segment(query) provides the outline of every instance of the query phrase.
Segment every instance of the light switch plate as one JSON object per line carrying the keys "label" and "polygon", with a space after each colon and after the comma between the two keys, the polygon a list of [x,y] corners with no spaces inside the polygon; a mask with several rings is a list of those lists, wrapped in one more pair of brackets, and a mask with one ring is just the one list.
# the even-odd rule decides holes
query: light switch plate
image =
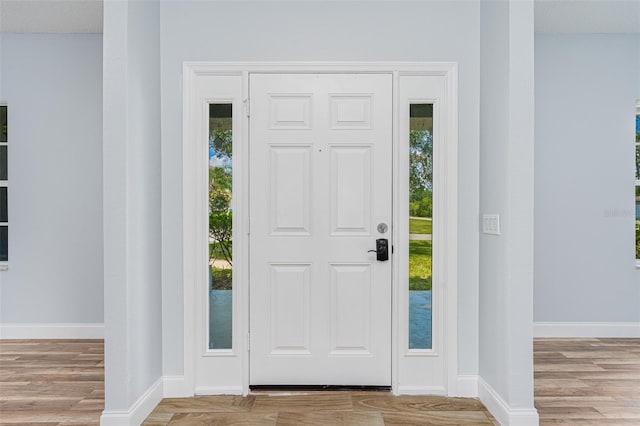
{"label": "light switch plate", "polygon": [[485,234],[496,235],[500,235],[500,214],[483,214],[483,218],[482,222],[483,232]]}

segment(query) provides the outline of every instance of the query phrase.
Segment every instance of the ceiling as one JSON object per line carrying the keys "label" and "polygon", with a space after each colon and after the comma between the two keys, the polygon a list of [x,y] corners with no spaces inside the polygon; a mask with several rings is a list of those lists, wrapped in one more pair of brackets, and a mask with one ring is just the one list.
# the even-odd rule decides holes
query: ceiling
{"label": "ceiling", "polygon": [[540,33],[619,33],[636,34],[640,33],[640,0],[535,0],[535,32]]}
{"label": "ceiling", "polygon": [[103,0],[0,0],[0,32],[5,33],[102,33],[103,23]]}
{"label": "ceiling", "polygon": [[[537,33],[640,33],[640,0],[535,0],[535,28]],[[0,32],[9,33],[102,33],[103,0],[0,0]],[[415,0],[419,1],[434,1],[432,0]]]}

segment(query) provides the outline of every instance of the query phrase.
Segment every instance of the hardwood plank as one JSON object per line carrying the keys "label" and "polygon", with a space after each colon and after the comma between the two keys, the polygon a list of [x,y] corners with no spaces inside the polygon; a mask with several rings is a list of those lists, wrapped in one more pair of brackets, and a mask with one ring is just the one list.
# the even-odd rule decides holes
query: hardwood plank
{"label": "hardwood plank", "polygon": [[171,412],[158,412],[157,413],[155,409],[147,418],[142,425],[145,426],[166,426],[171,420],[175,413]]}
{"label": "hardwood plank", "polygon": [[640,339],[535,339],[534,344],[535,386],[535,404],[538,410],[542,425],[563,424],[597,425],[618,424],[640,424],[640,343]]}
{"label": "hardwood plank", "polygon": [[338,411],[313,412],[309,413],[295,412],[285,412],[278,412],[277,422],[277,426],[296,426],[300,425],[315,426],[340,425],[357,426],[385,426],[382,414],[377,412],[350,412],[346,411],[342,412]]}
{"label": "hardwood plank", "polygon": [[0,340],[0,424],[75,425],[98,425],[101,413],[104,408],[104,368],[100,366],[103,362],[103,342],[98,340]]}
{"label": "hardwood plank", "polygon": [[104,399],[104,383],[93,381],[83,381],[81,382],[22,382],[21,384],[9,383],[0,383],[0,401],[12,399],[50,399],[74,397],[87,397]]}
{"label": "hardwood plank", "polygon": [[295,412],[330,411],[349,411],[353,410],[352,402],[349,394],[345,392],[341,394],[325,394],[318,392],[317,394],[311,395],[270,396],[256,395],[252,412],[276,412],[280,411]]}
{"label": "hardwood plank", "polygon": [[599,412],[606,418],[619,419],[635,419],[640,420],[640,407],[610,407],[602,406],[597,404],[593,407]]}
{"label": "hardwood plank", "polygon": [[423,413],[405,413],[403,412],[383,413],[384,423],[387,426],[402,425],[493,425],[492,421],[488,418],[484,412],[478,411],[455,411],[451,412],[445,411],[431,411]]}
{"label": "hardwood plank", "polygon": [[606,417],[600,412],[592,407],[586,406],[574,407],[564,405],[566,406],[552,407],[545,406],[544,409],[539,412],[539,417],[542,419],[573,419],[577,420],[588,419],[601,419]]}
{"label": "hardwood plank", "polygon": [[58,409],[37,411],[33,410],[29,411],[2,411],[2,424],[17,424],[40,423],[47,423],[56,422],[60,423],[95,424],[99,424],[100,412],[68,412]]}
{"label": "hardwood plank", "polygon": [[564,398],[552,397],[548,397],[536,396],[535,400],[535,404],[537,408],[553,407],[558,408],[569,406],[570,407],[592,407],[596,404],[603,406],[608,406],[610,403],[613,407],[621,403],[613,397],[609,396],[562,397]]}
{"label": "hardwood plank", "polygon": [[589,388],[589,385],[582,380],[561,377],[559,378],[538,378],[535,383],[536,389],[555,389],[559,387],[566,389],[585,388]]}
{"label": "hardwood plank", "polygon": [[485,409],[483,405],[478,400],[469,398],[451,398],[432,396],[399,396],[395,397],[391,396],[379,397],[357,396],[352,396],[353,403],[355,411],[406,412],[443,411],[480,411]]}
{"label": "hardwood plank", "polygon": [[562,425],[585,426],[590,425],[599,426],[603,425],[628,426],[638,426],[638,420],[612,419],[579,419],[579,422],[575,419],[544,419],[539,421],[541,426]]}
{"label": "hardwood plank", "polygon": [[535,364],[534,372],[571,372],[606,371],[605,368],[599,365],[591,363],[539,363]]}
{"label": "hardwood plank", "polygon": [[173,398],[163,399],[153,412],[160,413],[224,413],[249,412],[252,408],[254,403],[255,397],[227,396],[199,396],[190,398]]}
{"label": "hardwood plank", "polygon": [[65,412],[82,400],[79,398],[70,399],[61,397],[62,398],[48,399],[42,399],[38,400],[26,399],[10,400],[0,401],[0,412],[3,413],[9,412],[34,411],[46,411],[59,409]]}
{"label": "hardwood plank", "polygon": [[217,426],[275,426],[277,421],[277,413],[256,414],[254,413],[176,413],[168,423],[170,425],[178,424],[184,426],[198,425]]}
{"label": "hardwood plank", "polygon": [[104,409],[104,399],[95,399],[85,398],[81,400],[70,409],[73,411],[93,411],[102,412]]}

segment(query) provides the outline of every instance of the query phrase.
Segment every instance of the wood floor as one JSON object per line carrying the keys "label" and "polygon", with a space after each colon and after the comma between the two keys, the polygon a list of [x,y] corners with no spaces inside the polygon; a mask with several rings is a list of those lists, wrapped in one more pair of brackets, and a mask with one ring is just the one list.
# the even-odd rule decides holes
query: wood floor
{"label": "wood floor", "polygon": [[[477,400],[430,397],[393,397],[379,393],[327,393],[287,396],[260,393],[246,397],[200,397],[185,399],[165,399],[146,420],[145,425],[185,424],[190,425],[227,425],[231,424],[266,425],[386,425],[407,424],[422,425],[435,424],[492,425],[495,421]],[[567,424],[574,425],[640,425],[640,339],[537,339],[534,344],[535,374],[535,402],[543,425]],[[97,425],[104,406],[103,342],[98,340],[0,340],[0,424],[77,425]]]}
{"label": "wood floor", "polygon": [[55,425],[60,424],[97,425],[104,406],[104,346],[102,340],[0,340],[0,424],[22,424]]}
{"label": "wood floor", "polygon": [[220,396],[212,397],[198,397],[187,399],[164,399],[143,424],[149,426],[181,424],[196,425],[276,425],[281,426],[314,425],[322,426],[337,425],[375,426],[382,425],[493,425],[497,424],[479,401],[468,398],[457,398],[405,396],[393,397],[386,393],[356,392],[315,392],[317,393],[286,395],[262,393],[245,397]]}
{"label": "wood floor", "polygon": [[539,414],[541,425],[569,424],[578,425],[640,425],[640,339],[535,339],[534,344],[535,404]]}

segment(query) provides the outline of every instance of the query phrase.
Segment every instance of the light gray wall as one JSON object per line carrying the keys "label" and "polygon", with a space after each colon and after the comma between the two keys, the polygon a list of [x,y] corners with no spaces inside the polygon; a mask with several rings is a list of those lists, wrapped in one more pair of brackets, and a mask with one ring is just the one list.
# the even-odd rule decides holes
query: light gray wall
{"label": "light gray wall", "polygon": [[501,235],[480,234],[480,377],[513,409],[529,410],[526,414],[534,418],[532,332],[533,260],[534,102],[533,82],[534,78],[534,47],[533,2],[511,0],[481,2],[481,14],[480,181],[480,214],[500,214]]}
{"label": "light gray wall", "polygon": [[44,324],[49,323],[103,323],[102,157],[102,35],[66,35],[2,34],[0,44],[0,101],[8,102],[9,122],[9,271],[0,272],[0,320],[3,324],[18,323]]}
{"label": "light gray wall", "polygon": [[[505,82],[509,80],[508,67],[509,38],[508,25],[508,6],[506,2],[487,2],[482,4],[481,23],[481,105],[480,125],[481,149],[480,187],[483,191],[480,206],[481,212],[500,214],[503,222],[507,208],[506,189],[508,142],[508,115],[509,87]],[[481,289],[479,298],[481,319],[479,336],[481,340],[479,358],[480,372],[496,391],[504,395],[508,389],[507,376],[499,374],[500,368],[506,365],[506,353],[508,342],[503,338],[507,325],[507,296],[508,290],[505,285],[505,272],[503,267],[507,257],[507,247],[503,237],[481,235],[480,268]]]}
{"label": "light gray wall", "polygon": [[382,2],[231,2],[161,1],[162,115],[162,221],[163,333],[164,375],[181,375],[183,370],[182,243],[182,103],[181,78],[183,61],[236,61],[240,60],[323,61],[455,61],[459,63],[459,240],[458,302],[459,318],[459,373],[476,374],[478,370],[478,203],[479,5],[476,1]]}
{"label": "light gray wall", "polygon": [[640,97],[640,35],[537,35],[535,71],[536,98],[535,199],[535,270],[534,321],[567,322],[640,322],[640,270],[635,267],[634,214],[634,131],[635,103]]}
{"label": "light gray wall", "polygon": [[160,211],[160,76],[159,1],[131,0],[126,2],[105,2],[104,7],[104,145],[103,162],[104,166],[105,304],[105,413],[127,411],[162,375],[162,321]]}

